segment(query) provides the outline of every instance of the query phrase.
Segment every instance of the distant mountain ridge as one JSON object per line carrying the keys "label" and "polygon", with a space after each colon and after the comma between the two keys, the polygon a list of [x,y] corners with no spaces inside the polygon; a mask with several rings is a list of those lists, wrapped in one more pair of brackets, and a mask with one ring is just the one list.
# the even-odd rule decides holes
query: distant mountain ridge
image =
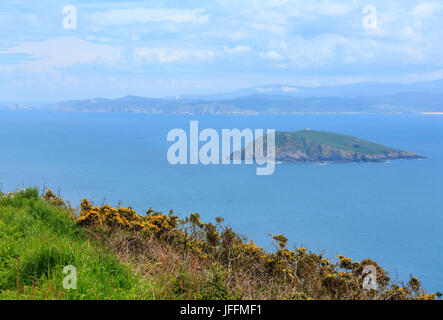
{"label": "distant mountain ridge", "polygon": [[230,93],[201,96],[184,96],[180,98],[150,98],[135,96],[128,96],[116,99],[110,99],[100,98],[84,100],[73,100],[35,107],[19,104],[10,106],[10,109],[26,110],[31,109],[40,109],[61,112],[124,112],[162,114],[190,114],[233,115],[282,114],[315,113],[443,113],[443,80],[402,84],[358,83],[348,85],[313,87],[302,87],[286,85],[271,85],[249,88]]}
{"label": "distant mountain ridge", "polygon": [[430,93],[443,94],[443,79],[431,81],[406,83],[389,83],[363,82],[341,85],[320,86],[314,87],[299,86],[280,84],[275,84],[258,86],[242,89],[229,93],[222,93],[200,96],[185,95],[184,98],[211,100],[216,100],[233,99],[256,94],[265,95],[284,95],[296,97],[337,97],[348,98],[368,96],[393,95],[406,92],[425,92]]}

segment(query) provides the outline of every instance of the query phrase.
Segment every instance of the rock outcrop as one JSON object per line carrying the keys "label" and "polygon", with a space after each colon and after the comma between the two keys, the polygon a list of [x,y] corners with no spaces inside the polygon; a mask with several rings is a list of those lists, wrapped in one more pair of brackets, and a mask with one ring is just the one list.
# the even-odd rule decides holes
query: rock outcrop
{"label": "rock outcrop", "polygon": [[[403,159],[407,160],[422,159],[426,159],[423,156],[413,153],[377,144],[354,137],[335,133],[309,130],[303,130],[295,132],[276,132],[275,137],[275,157],[276,161],[291,162],[384,162],[390,160],[398,160]],[[248,157],[256,158],[261,158],[267,151],[267,139],[266,135],[261,138],[257,149],[253,148],[250,144],[249,148],[234,152],[231,156],[231,160],[239,156],[243,160]],[[250,150],[249,154],[246,150]]]}

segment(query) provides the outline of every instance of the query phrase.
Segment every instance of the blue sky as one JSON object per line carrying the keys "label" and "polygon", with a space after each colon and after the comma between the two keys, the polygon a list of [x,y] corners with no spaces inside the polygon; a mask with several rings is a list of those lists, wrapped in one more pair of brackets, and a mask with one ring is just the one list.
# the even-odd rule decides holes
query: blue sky
{"label": "blue sky", "polygon": [[[443,78],[443,1],[383,0],[208,0],[153,1],[19,0],[2,0],[0,7],[0,102],[52,101],[75,98],[106,97],[117,97],[129,94],[156,97],[231,91],[246,87],[273,83],[310,86],[348,83],[364,81],[403,82],[430,80]],[[67,4],[77,8],[77,29],[65,29],[63,23],[67,15],[62,12]],[[375,16],[372,9],[376,9],[376,26],[371,18]]]}

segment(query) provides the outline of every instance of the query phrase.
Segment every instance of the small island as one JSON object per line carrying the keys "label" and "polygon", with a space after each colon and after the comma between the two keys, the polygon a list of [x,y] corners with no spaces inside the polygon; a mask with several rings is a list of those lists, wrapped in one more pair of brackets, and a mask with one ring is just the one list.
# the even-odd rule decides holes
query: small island
{"label": "small island", "polygon": [[[275,134],[275,145],[276,161],[289,162],[311,162],[316,163],[339,162],[385,162],[389,160],[398,160],[402,159],[407,160],[424,159],[426,158],[418,154],[397,149],[374,143],[351,136],[343,134],[306,129],[301,131],[291,132],[281,132],[277,131]],[[231,156],[231,160],[241,152],[241,159],[245,160],[245,148],[240,151],[234,152]],[[267,146],[266,143],[266,134],[263,137],[263,149],[266,155]],[[253,158],[258,158],[254,153]]]}

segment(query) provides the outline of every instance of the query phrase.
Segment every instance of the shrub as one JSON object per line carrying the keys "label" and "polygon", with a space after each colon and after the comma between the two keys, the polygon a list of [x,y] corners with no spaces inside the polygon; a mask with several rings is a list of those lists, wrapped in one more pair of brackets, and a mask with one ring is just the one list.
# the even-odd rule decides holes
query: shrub
{"label": "shrub", "polygon": [[[386,272],[375,261],[368,259],[358,262],[339,254],[335,263],[331,262],[322,255],[310,252],[305,247],[292,250],[286,248],[288,240],[284,235],[271,235],[276,248],[275,252],[266,252],[252,241],[247,242],[246,238],[235,232],[231,228],[222,226],[223,218],[216,218],[216,224],[202,222],[198,213],[191,213],[187,218],[180,220],[171,213],[167,215],[149,209],[146,216],[140,216],[130,208],[121,208],[115,209],[107,205],[100,207],[93,207],[85,198],[81,205],[81,215],[77,223],[94,231],[104,226],[108,236],[121,232],[128,233],[128,247],[137,247],[133,252],[139,254],[144,250],[149,251],[145,244],[156,238],[156,245],[171,247],[182,260],[168,282],[174,294],[206,299],[227,299],[236,296],[244,298],[319,299],[434,299],[438,294],[426,295],[421,288],[421,283],[413,277],[406,286],[393,283]],[[364,268],[369,265],[375,267],[377,272],[377,290],[363,290]],[[197,258],[202,270],[198,268],[183,268],[189,263],[189,255]],[[157,261],[156,253],[151,250],[147,258]]]}

